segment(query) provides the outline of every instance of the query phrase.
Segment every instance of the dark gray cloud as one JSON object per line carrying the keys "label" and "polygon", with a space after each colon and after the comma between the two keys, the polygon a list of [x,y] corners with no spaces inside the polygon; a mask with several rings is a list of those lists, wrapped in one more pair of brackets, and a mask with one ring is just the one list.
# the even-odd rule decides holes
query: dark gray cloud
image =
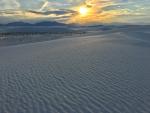
{"label": "dark gray cloud", "polygon": [[64,9],[60,9],[58,10],[54,10],[41,12],[40,11],[36,11],[28,10],[28,12],[31,12],[36,14],[47,15],[51,14],[60,15],[71,14],[75,14],[76,12],[76,11]]}
{"label": "dark gray cloud", "polygon": [[13,21],[27,21],[25,20],[29,21],[28,20],[34,21],[43,20],[51,20],[55,21],[57,20],[61,21],[61,20],[63,21],[69,19],[72,15],[76,14],[76,12],[72,10],[66,9],[54,9],[56,10],[45,11],[41,11],[25,10],[1,10],[0,13],[0,23],[7,23],[8,20],[8,22]]}

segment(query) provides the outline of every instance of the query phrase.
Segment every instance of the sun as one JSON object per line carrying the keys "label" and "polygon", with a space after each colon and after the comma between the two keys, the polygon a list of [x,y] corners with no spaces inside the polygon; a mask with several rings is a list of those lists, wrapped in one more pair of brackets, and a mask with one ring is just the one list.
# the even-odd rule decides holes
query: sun
{"label": "sun", "polygon": [[88,10],[89,11],[87,7],[83,6],[79,8],[79,13],[84,16],[88,14]]}

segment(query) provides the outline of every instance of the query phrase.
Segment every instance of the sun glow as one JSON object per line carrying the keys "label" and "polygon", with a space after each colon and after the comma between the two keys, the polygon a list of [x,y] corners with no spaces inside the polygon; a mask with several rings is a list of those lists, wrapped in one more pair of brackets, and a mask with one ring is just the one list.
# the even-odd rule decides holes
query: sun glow
{"label": "sun glow", "polygon": [[87,15],[89,11],[90,10],[86,7],[83,6],[79,8],[79,13],[83,16]]}
{"label": "sun glow", "polygon": [[122,13],[122,11],[114,10],[104,10],[104,7],[107,7],[108,4],[109,3],[109,5],[111,5],[114,3],[110,2],[109,2],[110,0],[104,0],[104,1],[108,1],[108,2],[107,4],[104,3],[100,0],[86,0],[86,3],[80,4],[79,5],[72,8],[76,13],[70,17],[70,20],[69,18],[68,23],[73,23],[84,24],[103,23],[112,23],[110,22],[115,21],[117,20],[116,15],[118,15]]}

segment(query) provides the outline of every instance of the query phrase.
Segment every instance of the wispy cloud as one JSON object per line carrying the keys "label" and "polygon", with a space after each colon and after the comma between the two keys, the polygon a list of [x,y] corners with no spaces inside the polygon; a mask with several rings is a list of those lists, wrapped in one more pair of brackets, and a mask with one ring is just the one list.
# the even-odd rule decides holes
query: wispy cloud
{"label": "wispy cloud", "polygon": [[20,7],[20,5],[18,1],[16,0],[0,0],[0,10],[13,9],[19,9]]}
{"label": "wispy cloud", "polygon": [[66,21],[76,13],[75,11],[67,9],[59,10],[60,9],[57,9],[53,10],[45,11],[39,12],[41,11],[24,10],[6,10],[0,11],[0,19],[1,21],[6,23],[7,20],[9,20],[9,23],[11,19],[17,21],[15,20],[22,21],[32,21],[47,20],[57,21],[64,22]]}
{"label": "wispy cloud", "polygon": [[[150,5],[150,2],[149,4],[148,0],[141,1],[139,0],[85,0],[85,1],[80,4],[80,5],[76,7],[76,10],[78,10],[78,7],[85,6],[92,12],[87,15],[88,16],[80,16],[80,14],[73,17],[68,21],[76,23],[77,22],[82,24],[91,23],[107,23],[118,22],[129,23],[131,19],[132,23],[134,23],[140,22],[135,18],[142,16],[145,18],[141,19],[142,22],[148,18],[150,19],[150,15],[148,13],[148,8],[150,11],[150,7],[149,9],[148,4]],[[143,16],[144,14],[146,16]],[[150,24],[150,21],[149,22]]]}
{"label": "wispy cloud", "polygon": [[50,7],[56,8],[61,7],[67,7],[72,5],[70,3],[60,2],[56,2],[52,1],[54,2],[46,1],[45,2],[39,10],[40,11],[46,10],[51,8]]}
{"label": "wispy cloud", "polygon": [[[134,23],[139,22],[145,22],[150,23],[150,16],[149,12],[150,8],[149,6],[150,4],[149,0],[99,0],[0,0],[0,18],[1,22],[9,20],[21,20],[19,19],[26,20],[38,20],[43,19],[52,20],[56,21],[56,20],[65,22],[70,23],[80,23],[84,24],[91,23],[103,23],[108,22],[106,23],[113,22],[130,22]],[[91,13],[84,17],[79,14],[78,9],[81,6],[85,6],[89,9],[90,9]]]}

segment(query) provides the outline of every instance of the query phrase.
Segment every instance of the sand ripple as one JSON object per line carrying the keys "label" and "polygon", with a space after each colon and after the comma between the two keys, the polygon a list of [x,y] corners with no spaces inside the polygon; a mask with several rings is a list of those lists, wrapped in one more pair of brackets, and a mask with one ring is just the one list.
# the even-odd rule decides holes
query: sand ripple
{"label": "sand ripple", "polygon": [[[150,113],[150,71],[149,69],[150,65],[150,46],[143,47],[135,44],[141,41],[127,38],[101,38],[98,36],[93,38],[89,37],[85,38],[67,39],[39,43],[0,48],[0,113]],[[121,36],[118,34],[112,34],[117,37]]]}

